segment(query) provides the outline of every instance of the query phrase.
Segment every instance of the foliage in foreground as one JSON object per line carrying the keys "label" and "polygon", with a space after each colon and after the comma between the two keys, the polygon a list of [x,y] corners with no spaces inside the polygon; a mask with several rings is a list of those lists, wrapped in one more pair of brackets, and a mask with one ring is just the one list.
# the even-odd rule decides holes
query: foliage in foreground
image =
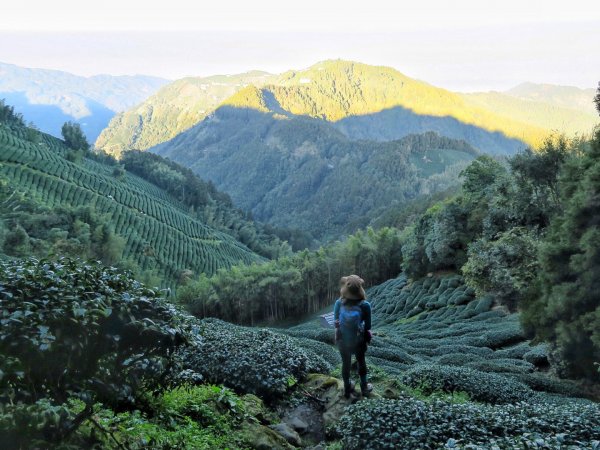
{"label": "foliage in foreground", "polygon": [[59,440],[68,435],[86,418],[91,415],[93,402],[99,401],[118,407],[135,404],[141,392],[153,392],[163,388],[163,382],[171,367],[173,351],[185,342],[185,333],[179,316],[173,306],[139,283],[114,269],[65,259],[54,262],[30,259],[22,262],[14,261],[0,261],[0,374],[0,402],[4,404],[35,405],[41,401],[59,407],[72,397],[82,400],[86,406],[76,419],[60,413],[47,423],[44,432],[49,440]]}
{"label": "foliage in foreground", "polygon": [[[247,423],[265,420],[265,412],[259,399],[250,395],[240,397],[222,386],[203,385],[199,386],[181,386],[168,390],[153,398],[148,398],[149,406],[144,412],[137,410],[116,411],[98,403],[93,406],[93,414],[81,423],[80,427],[58,444],[58,448],[65,449],[91,448],[140,450],[148,448],[159,449],[191,449],[248,448],[251,438],[246,431]],[[62,421],[74,420],[85,407],[83,402],[71,399],[64,404],[53,406],[44,399],[32,405],[0,405],[0,437],[5,448],[48,448],[49,442],[43,431],[48,428],[48,422],[58,418]]]}
{"label": "foliage in foreground", "polygon": [[600,406],[591,403],[577,402],[567,404],[537,403],[522,403],[488,406],[471,403],[454,404],[438,401],[424,402],[410,397],[397,400],[368,400],[350,406],[338,424],[337,431],[341,435],[344,448],[349,450],[394,449],[487,448],[494,445],[500,448],[598,448],[600,443],[597,439],[600,434]]}

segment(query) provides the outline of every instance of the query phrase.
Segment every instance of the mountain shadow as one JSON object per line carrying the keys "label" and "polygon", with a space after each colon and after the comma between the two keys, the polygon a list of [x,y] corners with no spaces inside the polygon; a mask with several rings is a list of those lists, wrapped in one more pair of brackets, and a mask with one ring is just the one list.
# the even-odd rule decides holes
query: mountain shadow
{"label": "mountain shadow", "polygon": [[280,226],[304,229],[321,239],[338,237],[364,218],[401,205],[421,195],[444,189],[457,183],[460,170],[479,153],[464,140],[451,139],[432,133],[406,136],[402,139],[388,142],[350,139],[328,122],[304,116],[289,116],[247,108],[223,106],[197,125],[169,141],[150,150],[189,167],[203,178],[211,180],[219,189],[228,193],[237,205],[252,212],[255,218]]}
{"label": "mountain shadow", "polygon": [[489,131],[473,125],[462,122],[453,117],[424,115],[417,114],[409,109],[398,106],[393,108],[386,109],[376,113],[346,117],[334,123],[335,128],[342,132],[351,139],[368,139],[380,141],[388,141],[402,138],[408,135],[433,131],[441,135],[451,138],[464,140],[484,153],[506,155],[514,154],[528,145],[524,142],[515,138],[508,137],[504,133]]}

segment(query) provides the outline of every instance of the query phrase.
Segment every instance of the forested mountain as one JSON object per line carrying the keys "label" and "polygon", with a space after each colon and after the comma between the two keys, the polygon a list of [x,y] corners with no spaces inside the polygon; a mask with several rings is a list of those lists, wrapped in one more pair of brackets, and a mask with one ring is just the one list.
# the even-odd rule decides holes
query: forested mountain
{"label": "forested mountain", "polygon": [[114,155],[119,155],[125,149],[146,149],[168,140],[199,122],[216,108],[224,100],[248,84],[261,86],[274,77],[264,72],[254,71],[238,75],[201,77],[191,77],[178,80],[162,88],[155,94],[146,99],[143,103],[114,117],[98,138],[96,146]]}
{"label": "forested mountain", "polygon": [[165,144],[155,147],[153,151],[188,167],[203,177],[212,181],[220,189],[229,193],[236,204],[251,211],[256,218],[280,226],[309,230],[317,238],[338,237],[345,231],[352,231],[389,207],[402,204],[420,195],[447,188],[455,183],[460,169],[478,153],[466,142],[445,138],[433,133],[405,137],[401,140],[386,142],[351,140],[326,121],[300,116],[285,116],[271,111],[268,107],[277,108],[263,90],[250,86],[236,94],[204,121]]}
{"label": "forested mountain", "polygon": [[[178,132],[195,124],[217,107],[227,97],[248,82],[262,88],[266,99],[273,104],[273,111],[283,114],[305,115],[326,120],[352,139],[395,140],[410,134],[434,131],[445,136],[465,140],[482,151],[490,153],[513,153],[527,145],[539,145],[549,131],[589,133],[593,118],[589,105],[593,97],[593,91],[556,87],[540,87],[548,95],[536,94],[533,89],[502,93],[461,94],[451,92],[408,77],[394,69],[345,61],[323,61],[304,70],[286,72],[278,76],[252,73],[229,78],[221,77],[219,94],[212,94],[216,89],[211,79],[184,79],[167,86],[140,106],[117,117],[103,133],[96,145],[116,154],[124,148],[146,149],[172,138]],[[235,85],[227,87],[230,78]],[[559,93],[549,95],[553,88]]]}
{"label": "forested mountain", "polygon": [[[234,208],[228,196],[219,192],[210,184],[199,179],[188,170],[152,154],[131,154],[124,160],[127,170],[110,157],[90,154],[67,148],[63,141],[25,126],[13,115],[13,120],[2,120],[0,127],[0,210],[3,220],[0,224],[0,254],[5,257],[39,256],[72,256],[99,260],[132,270],[140,277],[158,285],[173,286],[183,278],[202,273],[215,273],[218,269],[236,264],[261,261],[266,257],[283,256],[291,249],[268,229],[249,220],[243,212]],[[0,105],[5,112],[11,108]]]}
{"label": "forested mountain", "polygon": [[4,98],[8,104],[14,105],[16,111],[22,114],[26,121],[35,123],[40,130],[55,136],[60,136],[60,128],[65,121],[76,121],[80,123],[89,140],[94,141],[116,113],[132,107],[147,98],[169,81],[161,78],[140,75],[132,76],[122,76],[100,75],[89,77],[83,77],[56,70],[25,68],[10,64],[0,63],[0,99]]}

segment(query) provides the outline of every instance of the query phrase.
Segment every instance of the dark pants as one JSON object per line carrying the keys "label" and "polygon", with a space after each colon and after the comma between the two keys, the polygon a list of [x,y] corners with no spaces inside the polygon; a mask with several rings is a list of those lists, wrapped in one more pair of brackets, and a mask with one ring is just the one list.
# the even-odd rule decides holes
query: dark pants
{"label": "dark pants", "polygon": [[347,346],[340,342],[339,346],[342,362],[342,375],[345,385],[349,385],[352,355],[355,354],[358,367],[358,372],[361,378],[367,375],[367,368],[365,358],[367,347],[366,343],[361,343],[355,346]]}

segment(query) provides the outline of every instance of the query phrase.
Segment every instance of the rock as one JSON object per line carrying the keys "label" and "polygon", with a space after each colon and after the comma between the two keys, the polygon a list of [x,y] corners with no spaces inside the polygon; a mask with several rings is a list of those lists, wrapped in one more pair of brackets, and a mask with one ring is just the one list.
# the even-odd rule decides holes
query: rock
{"label": "rock", "polygon": [[316,445],[315,446],[306,448],[305,450],[325,450],[327,449],[326,444],[320,443]]}
{"label": "rock", "polygon": [[293,418],[289,418],[286,422],[289,426],[301,434],[307,431],[309,425],[299,417],[291,417]]}
{"label": "rock", "polygon": [[279,434],[289,443],[296,446],[300,446],[302,442],[300,437],[298,433],[287,424],[283,422],[275,425],[270,425],[270,428]]}
{"label": "rock", "polygon": [[241,431],[245,442],[249,444],[251,448],[259,450],[291,450],[294,448],[287,442],[285,438],[275,431],[268,427],[254,422],[245,422]]}
{"label": "rock", "polygon": [[252,417],[256,417],[261,423],[265,423],[269,422],[269,415],[266,409],[262,400],[258,397],[252,394],[247,394],[242,397],[242,399],[247,414]]}
{"label": "rock", "polygon": [[325,428],[334,425],[341,417],[344,413],[345,408],[351,404],[356,398],[351,397],[347,400],[344,396],[343,381],[330,376],[319,374],[310,374],[305,385],[308,391],[317,397],[323,400],[325,412],[323,414],[323,421]]}
{"label": "rock", "polygon": [[301,403],[286,411],[281,421],[286,423],[300,433],[302,437],[303,445],[307,446],[316,444],[323,441],[326,437],[323,422],[321,404],[310,400]]}

